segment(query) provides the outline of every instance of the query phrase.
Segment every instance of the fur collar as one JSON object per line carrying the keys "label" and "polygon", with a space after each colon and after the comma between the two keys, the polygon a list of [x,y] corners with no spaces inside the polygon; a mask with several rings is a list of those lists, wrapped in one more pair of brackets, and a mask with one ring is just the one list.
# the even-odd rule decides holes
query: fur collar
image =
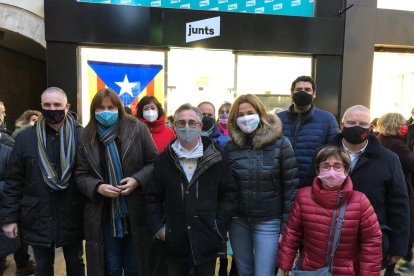
{"label": "fur collar", "polygon": [[[260,123],[257,129],[253,134],[252,143],[254,149],[258,149],[262,148],[266,145],[275,141],[282,136],[282,124],[280,119],[275,115],[268,113],[267,118],[269,122],[269,125],[265,125]],[[236,124],[229,124],[228,129],[229,127],[229,136],[230,140],[234,142],[234,143],[242,148],[247,147],[247,134],[243,133],[240,129]]]}

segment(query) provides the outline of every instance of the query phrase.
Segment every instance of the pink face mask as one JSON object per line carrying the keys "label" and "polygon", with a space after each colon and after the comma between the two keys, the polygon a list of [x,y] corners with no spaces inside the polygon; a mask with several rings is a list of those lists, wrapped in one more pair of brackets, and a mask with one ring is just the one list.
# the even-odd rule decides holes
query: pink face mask
{"label": "pink face mask", "polygon": [[335,188],[339,186],[343,183],[346,178],[346,174],[343,172],[338,172],[331,168],[330,170],[321,172],[319,174],[317,177],[321,180],[323,184],[331,188]]}

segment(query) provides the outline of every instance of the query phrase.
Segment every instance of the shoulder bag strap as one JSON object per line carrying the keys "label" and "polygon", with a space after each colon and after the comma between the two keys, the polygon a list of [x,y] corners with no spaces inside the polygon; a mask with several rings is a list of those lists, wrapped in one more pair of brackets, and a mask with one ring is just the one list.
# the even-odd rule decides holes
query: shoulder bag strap
{"label": "shoulder bag strap", "polygon": [[336,225],[336,229],[333,244],[331,253],[329,258],[329,262],[328,264],[331,268],[332,271],[333,259],[334,255],[337,248],[338,247],[341,234],[341,232],[344,220],[344,216],[347,205],[347,202],[345,202],[342,206],[340,210],[340,212]]}
{"label": "shoulder bag strap", "polygon": [[332,249],[335,247],[333,235],[337,232],[334,229],[336,218],[337,210],[339,203],[343,196],[343,190],[341,190],[338,196],[337,202],[336,202],[334,211],[332,217],[329,235],[328,238],[328,243],[327,247],[326,252],[325,266],[329,266],[330,260],[330,255],[331,257],[330,251],[331,253],[331,247]]}

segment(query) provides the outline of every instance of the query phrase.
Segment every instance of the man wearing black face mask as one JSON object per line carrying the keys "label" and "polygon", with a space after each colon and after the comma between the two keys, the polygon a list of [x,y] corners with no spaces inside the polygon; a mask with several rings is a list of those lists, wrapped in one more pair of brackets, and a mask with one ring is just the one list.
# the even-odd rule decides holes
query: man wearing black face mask
{"label": "man wearing black face mask", "polygon": [[206,101],[199,103],[198,107],[201,112],[203,116],[202,121],[203,125],[202,130],[200,135],[208,137],[212,140],[214,145],[216,149],[221,150],[220,143],[219,138],[220,140],[220,132],[215,119],[215,109],[214,105],[210,102]]}
{"label": "man wearing black face mask", "polygon": [[25,242],[32,246],[36,264],[36,275],[54,275],[53,264],[54,266],[55,247],[63,247],[67,275],[84,275],[83,250],[82,244],[83,236],[83,212],[84,200],[74,181],[73,169],[76,157],[76,147],[81,135],[82,128],[69,112],[69,106],[65,92],[58,87],[50,87],[43,92],[41,96],[42,114],[35,126],[27,128],[18,135],[5,172],[5,184],[1,209],[1,218],[4,234],[10,238],[20,237]]}
{"label": "man wearing black face mask", "polygon": [[351,158],[351,163],[349,175],[353,183],[354,189],[364,193],[370,201],[376,213],[383,235],[383,249],[384,267],[386,267],[385,276],[390,275],[399,275],[394,273],[394,268],[395,264],[401,257],[406,255],[407,247],[409,236],[409,223],[410,225],[408,196],[403,172],[397,155],[391,151],[381,146],[375,136],[371,134],[370,113],[369,109],[361,105],[357,105],[349,108],[344,113],[341,124],[342,132],[337,135],[333,142],[336,146],[341,147],[349,153]]}
{"label": "man wearing black face mask", "polygon": [[313,79],[308,76],[301,76],[294,80],[291,86],[291,94],[293,103],[288,110],[281,112],[277,114],[283,123],[283,133],[289,140],[294,150],[298,165],[298,176],[302,179],[305,174],[311,169],[314,171],[310,166],[317,149],[331,142],[335,136],[339,132],[339,128],[335,118],[331,113],[319,109],[314,106],[313,101],[316,97],[316,85]]}

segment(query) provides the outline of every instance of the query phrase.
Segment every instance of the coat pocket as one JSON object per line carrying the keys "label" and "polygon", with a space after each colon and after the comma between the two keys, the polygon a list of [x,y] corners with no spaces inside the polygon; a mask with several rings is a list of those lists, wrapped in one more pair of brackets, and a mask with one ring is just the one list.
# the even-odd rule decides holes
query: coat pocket
{"label": "coat pocket", "polygon": [[22,198],[21,205],[21,210],[20,221],[23,226],[29,226],[38,221],[39,217],[39,210],[37,210],[36,206],[37,206],[39,202],[39,198],[35,197],[25,196]]}

